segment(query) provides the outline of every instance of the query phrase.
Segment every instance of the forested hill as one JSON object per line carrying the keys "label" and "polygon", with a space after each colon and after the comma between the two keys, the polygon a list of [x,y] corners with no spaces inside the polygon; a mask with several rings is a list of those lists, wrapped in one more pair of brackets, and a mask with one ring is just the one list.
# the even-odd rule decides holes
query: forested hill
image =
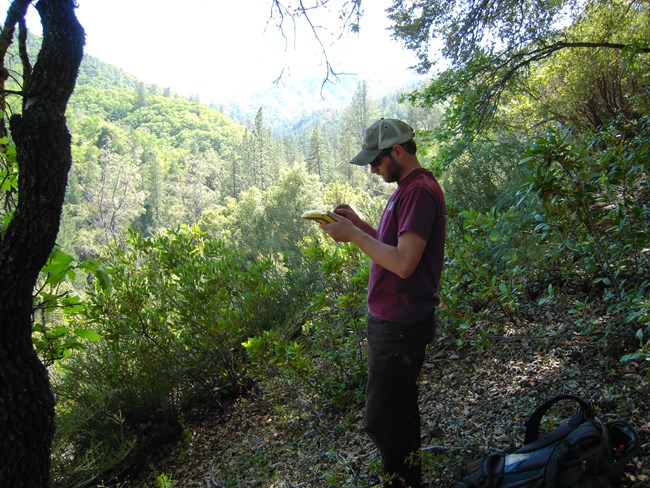
{"label": "forested hill", "polygon": [[[104,62],[93,56],[85,54],[81,64],[77,81],[77,86],[90,86],[103,89],[132,89],[143,83],[134,76],[130,75],[120,68]],[[33,49],[38,48],[33,45]]]}
{"label": "forested hill", "polygon": [[[144,83],[118,69],[87,55],[81,65],[78,84],[68,106],[68,124],[74,139],[73,162],[59,244],[80,258],[95,255],[101,246],[117,241],[129,227],[149,235],[161,228],[197,223],[223,211],[229,198],[236,199],[253,187],[266,192],[273,186],[281,172],[295,164],[301,164],[323,184],[339,180],[377,186],[361,168],[352,168],[346,162],[359,144],[363,129],[370,117],[379,116],[379,107],[391,114],[416,117],[424,124],[433,125],[438,113],[398,105],[399,91],[380,100],[371,100],[366,83],[359,83],[343,108],[309,114],[303,106],[291,122],[283,115],[284,122],[273,131],[267,120],[268,107],[258,107],[251,119],[236,122],[213,107],[172,93],[170,89]],[[108,192],[112,200],[104,198]]]}
{"label": "forested hill", "polygon": [[[234,99],[216,96],[216,100],[203,100],[197,94],[186,98],[210,106],[239,123],[244,124],[252,122],[258,110],[263,107],[266,122],[276,134],[284,134],[305,127],[312,127],[326,117],[336,118],[339,111],[349,105],[360,85],[365,81],[362,77],[352,74],[332,75],[327,79],[317,76],[306,77],[299,79],[287,76],[274,80],[270,80],[257,91]],[[171,88],[141,81],[117,67],[104,62],[93,56],[86,54],[81,65],[77,85],[105,89],[134,89],[151,94],[157,93],[169,97],[174,93]],[[404,72],[399,78],[389,77],[372,81],[368,95],[377,100],[395,100],[404,93],[413,90],[423,82],[411,72]]]}
{"label": "forested hill", "polygon": [[[173,199],[170,193],[180,191],[179,184],[191,172],[206,185],[209,177],[213,188],[189,185],[183,189],[197,192],[222,192],[235,194],[248,185],[238,179],[234,159],[246,128],[212,108],[186,98],[172,95],[169,91],[145,84],[117,69],[88,56],[83,62],[78,84],[68,106],[68,124],[73,137],[73,168],[70,175],[67,202],[59,243],[66,249],[68,242],[75,242],[72,251],[84,256],[95,254],[100,243],[108,244],[134,224],[146,234],[165,224],[172,225],[180,223],[184,216],[164,220],[170,208],[176,206],[180,212],[198,212],[181,203],[182,196]],[[216,175],[225,175],[228,170],[226,159],[233,175],[219,180]],[[114,197],[110,202],[102,197],[109,191]]]}

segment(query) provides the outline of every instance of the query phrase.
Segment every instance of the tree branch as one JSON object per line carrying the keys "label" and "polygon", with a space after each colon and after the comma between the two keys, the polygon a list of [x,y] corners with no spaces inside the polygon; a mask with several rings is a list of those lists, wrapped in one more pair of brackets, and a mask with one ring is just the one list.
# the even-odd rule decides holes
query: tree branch
{"label": "tree branch", "polygon": [[[276,26],[285,40],[285,52],[288,45],[288,40],[283,27],[286,18],[291,18],[293,25],[293,31],[294,43],[297,36],[298,19],[302,19],[318,44],[325,66],[325,71],[321,88],[321,97],[325,86],[344,73],[337,72],[330,61],[327,48],[319,31],[325,28],[316,24],[311,13],[327,7],[331,0],[325,0],[310,6],[305,4],[305,0],[299,0],[295,9],[280,0],[272,0],[270,18],[279,18]],[[361,6],[361,0],[345,0],[340,7],[340,14],[339,18],[342,22],[341,29],[334,42],[340,40],[345,30],[352,24],[352,30],[358,30],[358,21],[362,15]],[[286,66],[274,81],[276,84],[281,82]]]}
{"label": "tree branch", "polygon": [[[23,30],[24,20],[29,6],[33,0],[14,0],[8,10],[4,25],[0,34],[0,110],[2,114],[6,113],[7,106],[6,101],[6,94],[8,93],[5,89],[5,82],[10,76],[9,72],[5,66],[6,62],[6,57],[10,47],[13,42],[17,23],[21,26],[21,33]],[[8,131],[6,125],[5,116],[0,119],[0,138],[8,136]]]}
{"label": "tree branch", "polygon": [[[488,127],[494,111],[489,108],[498,106],[501,96],[509,83],[516,75],[533,63],[547,58],[559,51],[565,49],[613,49],[622,51],[629,48],[643,54],[650,54],[650,46],[634,46],[630,44],[602,42],[569,42],[561,41],[528,50],[522,50],[517,53],[507,52],[480,65],[472,72],[465,83],[468,87],[474,82],[485,88],[478,102],[478,109],[475,113],[479,114],[475,127],[475,132],[479,133]],[[503,60],[495,65],[494,60]]]}

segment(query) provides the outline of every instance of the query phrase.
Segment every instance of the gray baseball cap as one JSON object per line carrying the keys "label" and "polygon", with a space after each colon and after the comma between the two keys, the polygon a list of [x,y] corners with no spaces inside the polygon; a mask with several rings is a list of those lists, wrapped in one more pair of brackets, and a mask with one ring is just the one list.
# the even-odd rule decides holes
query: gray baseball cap
{"label": "gray baseball cap", "polygon": [[366,165],[371,163],[384,149],[388,149],[397,144],[402,144],[414,139],[414,132],[412,128],[401,120],[389,118],[381,118],[366,129],[365,136],[362,145],[362,150],[349,162],[356,165]]}

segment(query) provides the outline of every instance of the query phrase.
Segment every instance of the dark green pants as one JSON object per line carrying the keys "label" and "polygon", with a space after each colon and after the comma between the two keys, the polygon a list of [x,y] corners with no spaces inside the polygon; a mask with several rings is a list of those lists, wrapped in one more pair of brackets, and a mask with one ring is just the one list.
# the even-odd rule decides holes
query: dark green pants
{"label": "dark green pants", "polygon": [[420,453],[421,444],[417,381],[425,357],[426,345],[432,341],[435,333],[435,321],[432,313],[431,318],[419,323],[405,324],[382,321],[368,315],[367,319],[368,341],[368,384],[366,392],[365,419],[365,429],[381,454],[384,474],[387,480],[384,486],[420,488],[422,484]]}

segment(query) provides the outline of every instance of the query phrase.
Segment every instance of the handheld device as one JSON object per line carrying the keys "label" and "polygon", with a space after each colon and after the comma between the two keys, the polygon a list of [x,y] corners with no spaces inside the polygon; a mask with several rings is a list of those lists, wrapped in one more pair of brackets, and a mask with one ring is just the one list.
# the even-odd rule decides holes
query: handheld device
{"label": "handheld device", "polygon": [[325,212],[317,210],[309,210],[304,212],[300,217],[307,220],[312,220],[322,224],[325,224],[335,222],[333,218]]}

